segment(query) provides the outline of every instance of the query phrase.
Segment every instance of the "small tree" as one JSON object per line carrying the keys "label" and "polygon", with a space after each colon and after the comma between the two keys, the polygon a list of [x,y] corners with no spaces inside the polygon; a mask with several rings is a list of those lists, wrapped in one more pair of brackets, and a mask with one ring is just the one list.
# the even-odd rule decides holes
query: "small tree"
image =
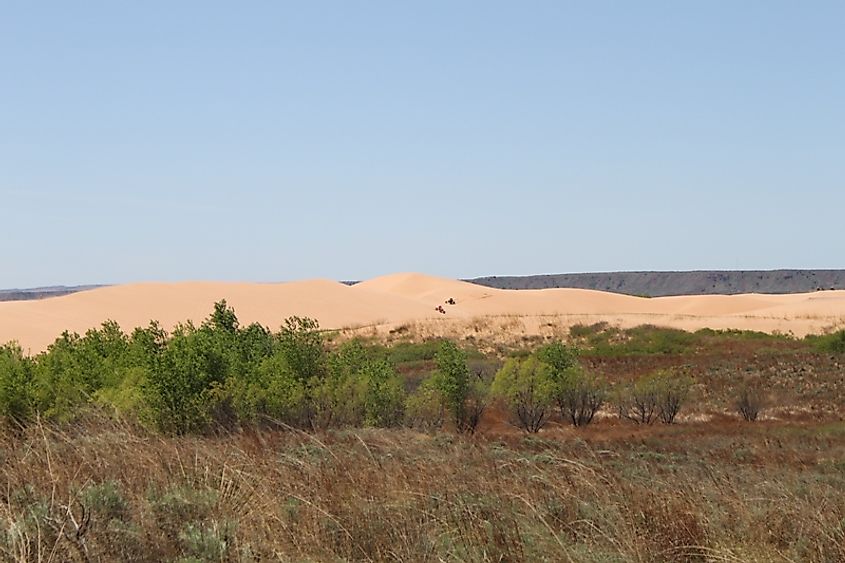
{"label": "small tree", "polygon": [[325,365],[326,357],[323,337],[319,330],[319,323],[313,319],[294,316],[286,319],[278,336],[278,349],[285,357],[289,366],[300,381],[305,382],[312,378],[322,378],[325,374]]}
{"label": "small tree", "polygon": [[566,377],[555,383],[555,398],[562,418],[569,421],[574,427],[580,427],[591,423],[595,415],[603,405],[606,394],[606,386],[602,381],[580,369],[573,368]]}
{"label": "small tree", "polygon": [[572,369],[578,367],[578,349],[574,347],[566,345],[560,342],[554,342],[544,346],[537,351],[536,355],[538,359],[547,364],[550,368],[550,376],[555,380],[561,380],[567,377]]}
{"label": "small tree", "polygon": [[433,378],[432,384],[440,391],[446,408],[450,415],[458,433],[473,433],[479,423],[486,395],[486,387],[483,382],[472,380],[468,366],[465,353],[453,342],[447,340],[443,342],[435,357],[438,369]]}
{"label": "small tree", "polygon": [[386,427],[392,427],[401,423],[403,416],[406,395],[402,380],[392,365],[385,360],[368,362],[356,375],[356,386],[359,390],[363,406],[363,422],[365,426]]}
{"label": "small tree", "polygon": [[671,370],[663,370],[656,373],[659,405],[659,417],[662,422],[668,424],[672,424],[680,411],[683,404],[687,399],[692,383],[689,377],[682,373]]}
{"label": "small tree", "polygon": [[636,424],[650,425],[657,419],[658,407],[658,392],[652,378],[645,377],[616,391],[615,400],[620,418],[626,419]]}
{"label": "small tree", "polygon": [[691,385],[691,380],[686,376],[671,370],[660,370],[640,378],[637,382],[618,391],[616,395],[617,408],[620,416],[637,424],[651,424],[657,420],[669,424],[673,423],[688,395]]}
{"label": "small tree", "polygon": [[547,421],[547,414],[554,400],[554,382],[551,375],[552,369],[549,365],[535,357],[529,357],[521,360],[516,358],[511,358],[497,374],[492,385],[492,392],[503,400],[511,412],[513,423],[527,432],[535,433],[544,427]]}
{"label": "small tree", "polygon": [[143,381],[143,393],[146,411],[158,429],[167,433],[182,434],[206,429],[212,419],[210,409],[213,403],[212,390],[224,384],[226,376],[226,363],[211,331],[196,328],[191,324],[177,326],[167,345],[155,358],[154,365]]}
{"label": "small tree", "polygon": [[313,426],[314,410],[305,384],[294,372],[288,363],[287,358],[282,352],[278,351],[270,357],[265,359],[258,368],[258,381],[242,390],[240,394],[236,396],[237,400],[236,404],[246,416],[261,417],[299,428],[309,428]]}

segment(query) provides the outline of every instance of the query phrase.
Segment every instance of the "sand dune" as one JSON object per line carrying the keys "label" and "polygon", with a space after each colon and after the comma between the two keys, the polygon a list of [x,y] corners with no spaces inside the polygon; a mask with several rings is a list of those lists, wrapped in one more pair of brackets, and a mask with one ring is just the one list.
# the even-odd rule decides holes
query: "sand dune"
{"label": "sand dune", "polygon": [[[315,280],[277,284],[191,282],[177,283],[146,283],[107,287],[45,300],[0,303],[0,342],[17,341],[30,352],[42,351],[64,330],[81,333],[111,318],[128,331],[157,318],[166,329],[188,319],[200,323],[211,310],[214,302],[224,298],[234,307],[242,323],[258,322],[275,330],[288,315],[316,317],[324,328],[359,326],[377,326],[385,329],[407,323],[451,326],[456,330],[477,319],[511,317],[523,319],[522,330],[528,333],[553,324],[564,328],[575,323],[604,321],[628,327],[647,323],[689,329],[708,327],[790,332],[800,335],[845,325],[845,291],[782,295],[716,295],[677,297],[645,298],[581,289],[500,290],[454,280],[409,273],[385,276],[350,286],[327,280]],[[445,316],[434,309],[438,304],[446,308]],[[449,297],[456,301],[455,305],[444,304]]]}

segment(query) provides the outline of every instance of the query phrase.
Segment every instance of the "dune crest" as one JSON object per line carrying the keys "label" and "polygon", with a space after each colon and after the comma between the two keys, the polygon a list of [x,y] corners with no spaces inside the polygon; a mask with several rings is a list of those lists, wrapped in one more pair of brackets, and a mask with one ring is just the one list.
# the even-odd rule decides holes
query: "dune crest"
{"label": "dune crest", "polygon": [[336,329],[353,326],[393,327],[405,323],[452,324],[457,331],[475,319],[512,317],[525,319],[522,330],[532,333],[543,323],[565,327],[580,323],[608,322],[622,326],[655,324],[692,330],[706,327],[791,332],[799,336],[845,325],[845,291],[782,295],[715,295],[645,298],[581,289],[501,290],[417,273],[402,273],[379,277],[351,286],[323,279],[273,284],[209,282],[143,283],[100,288],[38,301],[0,302],[0,342],[16,341],[32,354],[43,350],[65,330],[82,333],[110,319],[118,322],[126,332],[157,319],[167,330],[186,319],[198,323],[208,316],[216,300],[225,299],[234,307],[242,324],[256,322],[276,330],[285,318],[294,315],[316,318],[324,329]]}

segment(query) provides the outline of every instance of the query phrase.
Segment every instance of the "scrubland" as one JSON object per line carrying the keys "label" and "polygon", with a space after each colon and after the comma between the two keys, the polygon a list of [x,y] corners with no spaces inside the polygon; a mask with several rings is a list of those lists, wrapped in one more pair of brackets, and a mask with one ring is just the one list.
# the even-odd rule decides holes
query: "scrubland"
{"label": "scrubland", "polygon": [[[277,333],[256,325],[242,326],[227,303],[219,303],[205,322],[165,331],[155,324],[126,335],[113,322],[83,335],[64,334],[45,352],[31,357],[12,345],[0,352],[1,475],[0,554],[12,561],[845,561],[845,333],[800,338],[744,331],[688,331],[644,326],[624,330],[607,324],[577,325],[557,334],[480,346],[472,339],[425,339],[410,329],[369,338],[322,330],[311,319],[290,318]],[[576,426],[569,413],[595,405],[594,416]],[[640,404],[654,408],[647,422],[632,415]],[[541,414],[539,427],[524,424],[524,413]],[[757,413],[753,420],[740,414],[743,401]]]}

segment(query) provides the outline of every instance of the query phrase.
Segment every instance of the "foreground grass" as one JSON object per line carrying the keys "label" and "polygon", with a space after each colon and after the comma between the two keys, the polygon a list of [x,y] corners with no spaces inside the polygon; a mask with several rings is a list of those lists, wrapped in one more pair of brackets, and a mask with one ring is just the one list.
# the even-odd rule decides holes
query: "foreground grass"
{"label": "foreground grass", "polygon": [[534,437],[492,430],[469,440],[449,434],[426,435],[408,430],[342,430],[314,435],[280,430],[258,430],[215,437],[166,438],[111,421],[95,420],[71,427],[35,424],[23,431],[7,432],[0,443],[2,490],[0,517],[3,559],[11,561],[732,561],[845,561],[845,426],[840,421],[814,425],[775,423],[748,425],[732,422],[635,428],[605,421],[583,431],[556,428]]}

